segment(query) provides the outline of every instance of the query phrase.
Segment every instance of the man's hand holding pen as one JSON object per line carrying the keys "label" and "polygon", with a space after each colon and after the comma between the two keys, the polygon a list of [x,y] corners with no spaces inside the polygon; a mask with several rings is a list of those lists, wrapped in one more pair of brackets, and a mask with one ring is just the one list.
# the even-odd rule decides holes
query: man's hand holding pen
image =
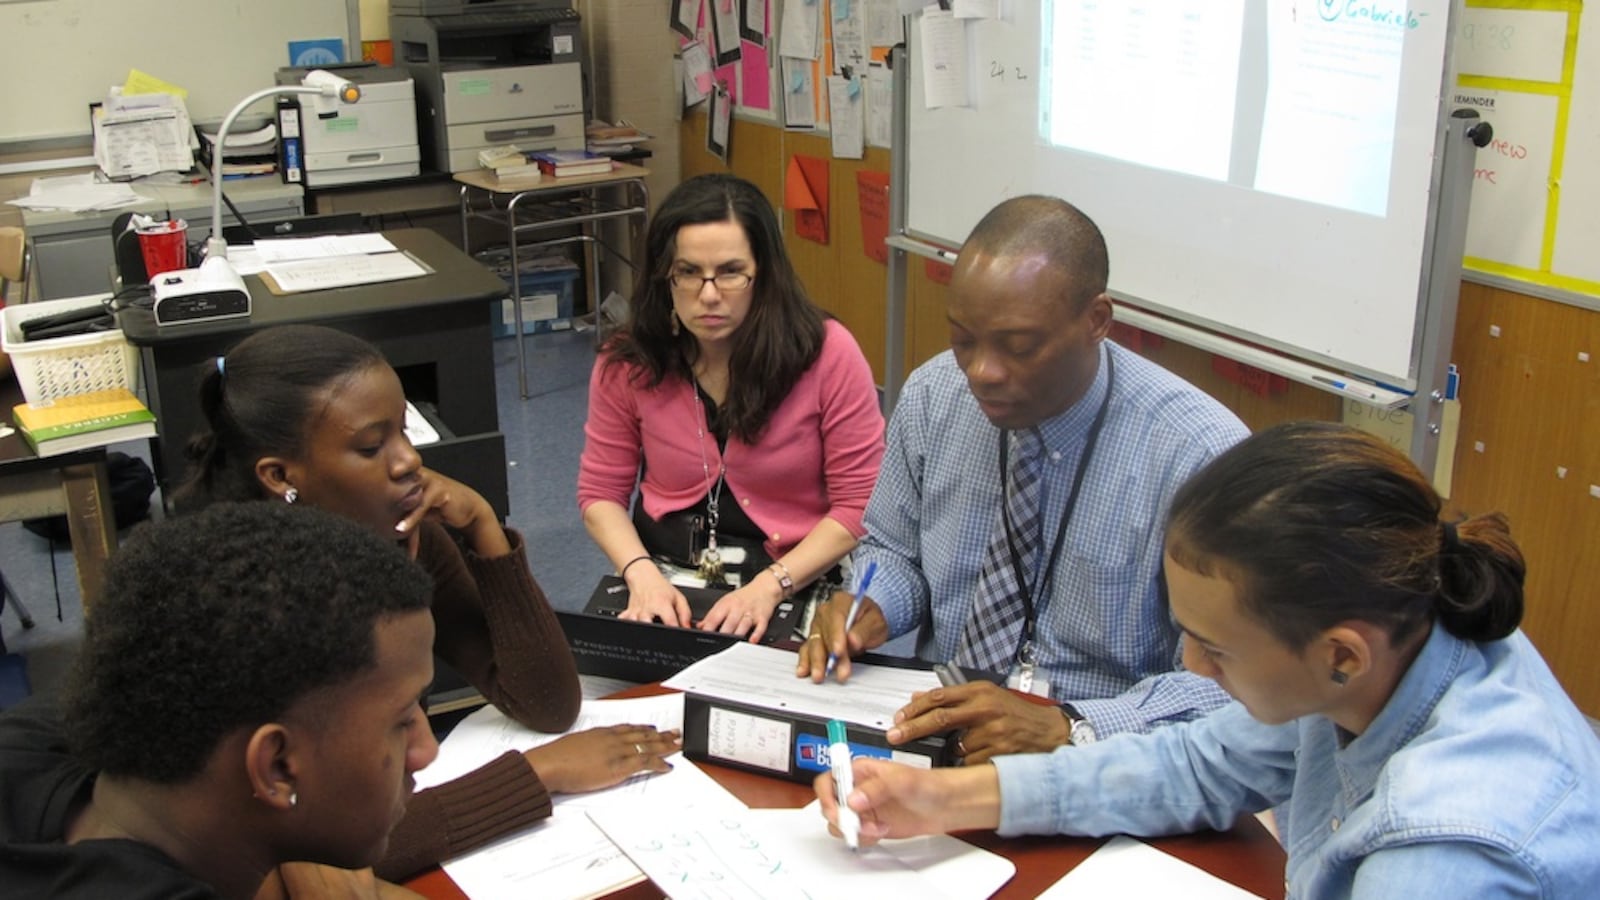
{"label": "man's hand holding pen", "polygon": [[863,597],[853,624],[846,630],[853,598],[849,592],[839,591],[815,613],[810,635],[799,649],[796,672],[797,677],[808,677],[815,683],[821,683],[825,678],[829,654],[836,656],[834,678],[841,683],[848,680],[851,670],[850,658],[882,645],[887,641],[889,634],[888,624],[881,610],[870,597]]}
{"label": "man's hand holding pen", "polygon": [[928,735],[959,731],[957,751],[969,763],[982,763],[995,756],[1008,754],[1050,751],[1069,742],[1069,725],[1058,707],[1032,702],[1010,690],[986,681],[975,681],[964,684],[943,687],[913,695],[911,702],[896,712],[893,727],[888,730],[887,738],[891,744],[902,744]]}

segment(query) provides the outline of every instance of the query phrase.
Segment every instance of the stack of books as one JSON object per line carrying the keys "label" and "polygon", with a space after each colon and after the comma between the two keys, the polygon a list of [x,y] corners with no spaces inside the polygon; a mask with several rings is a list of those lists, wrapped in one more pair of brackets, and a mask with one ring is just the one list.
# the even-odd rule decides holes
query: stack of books
{"label": "stack of books", "polygon": [[556,178],[610,173],[613,164],[609,157],[583,150],[547,151],[527,154],[527,158],[536,164],[542,173]]}
{"label": "stack of books", "polygon": [[115,388],[58,398],[43,404],[24,403],[13,408],[13,422],[37,455],[43,457],[130,440],[155,437],[156,433],[154,416],[128,388]]}
{"label": "stack of books", "polygon": [[505,145],[483,149],[479,153],[478,159],[481,167],[492,172],[500,179],[533,177],[540,174],[539,166],[528,159],[523,150],[515,145]]}

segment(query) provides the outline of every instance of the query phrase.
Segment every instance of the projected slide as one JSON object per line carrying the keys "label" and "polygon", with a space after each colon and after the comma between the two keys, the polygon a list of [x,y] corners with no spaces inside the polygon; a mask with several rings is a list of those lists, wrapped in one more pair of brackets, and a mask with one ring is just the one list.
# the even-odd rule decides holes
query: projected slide
{"label": "projected slide", "polygon": [[1054,145],[1369,215],[1384,216],[1388,203],[1402,57],[1406,34],[1420,24],[1400,0],[1315,0],[1309,3],[1266,0],[1052,0],[1047,25],[1051,38],[1041,116],[1044,137]]}
{"label": "projected slide", "polygon": [[1060,0],[1052,8],[1046,134],[1052,143],[1153,167],[1218,180],[1228,177],[1244,0]]}

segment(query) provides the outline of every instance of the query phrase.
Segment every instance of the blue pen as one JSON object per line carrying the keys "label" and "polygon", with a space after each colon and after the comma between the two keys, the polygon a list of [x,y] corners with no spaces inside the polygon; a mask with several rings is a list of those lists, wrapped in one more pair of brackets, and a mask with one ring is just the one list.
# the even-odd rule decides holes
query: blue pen
{"label": "blue pen", "polygon": [[[869,561],[855,593],[848,613],[844,629],[847,636],[859,612],[862,600],[869,588],[877,567],[876,561]],[[825,669],[825,680],[832,675],[838,656],[830,651]]]}

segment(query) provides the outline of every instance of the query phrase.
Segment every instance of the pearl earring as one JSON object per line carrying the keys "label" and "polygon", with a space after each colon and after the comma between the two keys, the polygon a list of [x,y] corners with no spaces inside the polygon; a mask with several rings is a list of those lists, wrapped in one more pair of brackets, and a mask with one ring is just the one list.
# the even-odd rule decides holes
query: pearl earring
{"label": "pearl earring", "polygon": [[284,492],[283,497],[285,502],[292,505],[298,501],[298,493],[297,489],[291,486]]}
{"label": "pearl earring", "polygon": [[291,808],[296,808],[298,801],[298,796],[297,792],[291,792],[288,798],[288,803]]}

